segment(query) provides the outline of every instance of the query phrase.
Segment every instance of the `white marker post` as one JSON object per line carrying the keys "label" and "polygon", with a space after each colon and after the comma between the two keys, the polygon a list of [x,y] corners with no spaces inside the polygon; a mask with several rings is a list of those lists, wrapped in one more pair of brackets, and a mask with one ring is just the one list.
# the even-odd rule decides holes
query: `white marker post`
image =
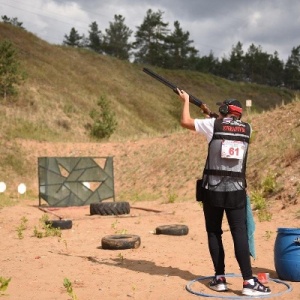
{"label": "white marker post", "polygon": [[22,195],[26,193],[26,185],[23,183],[22,183],[18,185],[18,192],[21,196]]}
{"label": "white marker post", "polygon": [[250,112],[252,105],[252,100],[248,99],[247,101],[246,99],[246,103],[247,113],[250,114]]}
{"label": "white marker post", "polygon": [[4,193],[6,190],[6,186],[5,182],[0,182],[0,193]]}

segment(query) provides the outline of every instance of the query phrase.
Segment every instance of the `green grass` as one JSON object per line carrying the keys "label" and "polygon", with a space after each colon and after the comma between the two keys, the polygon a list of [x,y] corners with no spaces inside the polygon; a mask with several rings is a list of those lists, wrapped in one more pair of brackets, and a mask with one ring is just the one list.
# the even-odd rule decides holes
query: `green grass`
{"label": "green grass", "polygon": [[8,207],[17,205],[19,202],[20,201],[14,198],[11,198],[8,194],[8,193],[4,192],[6,193],[0,193],[0,209],[4,207]]}

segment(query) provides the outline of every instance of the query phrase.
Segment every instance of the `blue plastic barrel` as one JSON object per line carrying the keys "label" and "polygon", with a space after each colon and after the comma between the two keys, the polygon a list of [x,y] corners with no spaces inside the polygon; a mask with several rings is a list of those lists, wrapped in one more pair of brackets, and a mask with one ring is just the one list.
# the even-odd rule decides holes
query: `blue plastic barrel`
{"label": "blue plastic barrel", "polygon": [[290,281],[300,281],[300,228],[277,228],[277,236],[275,242],[274,251],[274,255],[275,269],[280,279]]}

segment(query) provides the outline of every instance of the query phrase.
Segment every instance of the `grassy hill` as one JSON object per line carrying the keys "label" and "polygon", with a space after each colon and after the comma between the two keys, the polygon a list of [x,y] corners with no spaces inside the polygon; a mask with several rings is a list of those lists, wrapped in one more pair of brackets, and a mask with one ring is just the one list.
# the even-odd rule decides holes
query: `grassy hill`
{"label": "grassy hill", "polygon": [[[142,71],[143,66],[122,61],[86,50],[78,49],[55,45],[51,45],[26,31],[8,24],[0,23],[0,40],[6,39],[10,40],[18,51],[23,70],[27,73],[27,78],[19,90],[18,96],[9,103],[1,103],[1,113],[4,117],[1,122],[2,133],[9,138],[17,137],[51,141],[90,141],[89,128],[92,121],[89,115],[99,98],[103,95],[109,101],[118,121],[118,127],[110,140],[126,139],[138,136],[158,135],[178,130],[178,118],[180,113],[181,105],[176,95],[169,89]],[[228,98],[238,98],[245,104],[245,99],[253,99],[253,110],[258,111],[266,110],[284,102],[289,104],[295,95],[288,90],[255,85],[244,83],[236,83],[213,76],[197,72],[183,71],[172,71],[154,68],[154,71],[172,81],[209,105],[212,109],[216,109],[215,102]],[[198,112],[195,106],[192,111]]]}
{"label": "grassy hill", "polygon": [[[0,99],[0,151],[1,155],[0,180],[8,183],[13,187],[18,182],[26,182],[35,198],[37,191],[36,161],[39,156],[113,155],[115,159],[115,175],[117,194],[125,199],[150,200],[154,198],[168,199],[173,198],[185,200],[194,197],[194,180],[201,175],[203,163],[206,156],[206,143],[200,138],[194,138],[194,134],[183,130],[179,126],[181,103],[172,91],[143,72],[143,66],[96,54],[90,51],[49,44],[29,32],[0,22],[0,40],[9,39],[17,49],[22,68],[26,71],[27,77],[17,96],[5,102]],[[271,194],[276,189],[275,197],[281,197],[289,202],[297,200],[300,192],[299,181],[300,134],[299,129],[300,104],[295,93],[289,90],[251,84],[231,82],[211,75],[188,71],[173,71],[149,67],[207,103],[214,111],[216,102],[228,98],[237,98],[245,105],[246,99],[252,99],[253,107],[244,116],[252,125],[254,129],[253,143],[249,157],[249,185],[255,191],[270,184]],[[101,96],[107,97],[118,120],[118,127],[108,141],[97,141],[90,138],[89,130],[92,120],[89,115]],[[192,105],[192,115],[199,115],[199,110]]]}

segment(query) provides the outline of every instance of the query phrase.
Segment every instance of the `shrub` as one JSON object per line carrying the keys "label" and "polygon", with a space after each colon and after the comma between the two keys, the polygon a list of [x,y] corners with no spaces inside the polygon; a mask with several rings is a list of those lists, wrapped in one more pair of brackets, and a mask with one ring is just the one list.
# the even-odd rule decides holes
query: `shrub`
{"label": "shrub", "polygon": [[16,50],[11,42],[7,40],[3,40],[5,41],[0,42],[0,67],[1,65],[0,72],[0,92],[1,96],[5,99],[9,95],[15,94],[16,92],[15,85],[19,84],[25,78],[25,74],[21,71],[19,62],[16,56]]}
{"label": "shrub", "polygon": [[96,109],[94,109],[90,112],[90,116],[94,121],[94,123],[91,128],[91,135],[99,139],[108,138],[112,135],[115,130],[117,126],[117,122],[115,118],[115,115],[113,111],[111,111],[109,103],[105,97],[101,96],[97,104],[99,106],[100,110]]}
{"label": "shrub", "polygon": [[263,194],[266,196],[271,194],[275,192],[278,186],[276,180],[276,174],[268,174],[264,180],[262,182],[261,187],[262,185]]}

